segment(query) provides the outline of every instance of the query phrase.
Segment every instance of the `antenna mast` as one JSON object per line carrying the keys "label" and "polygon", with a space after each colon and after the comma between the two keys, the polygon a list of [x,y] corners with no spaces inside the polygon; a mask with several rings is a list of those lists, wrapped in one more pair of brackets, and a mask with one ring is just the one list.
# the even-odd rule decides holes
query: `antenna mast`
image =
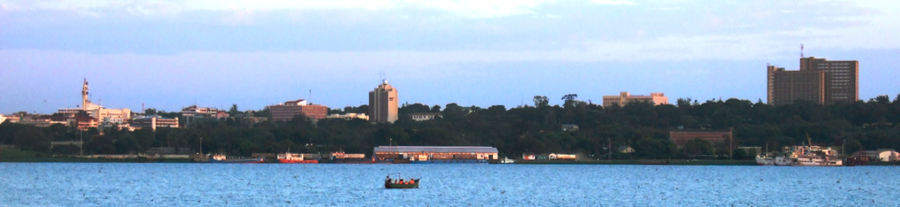
{"label": "antenna mast", "polygon": [[804,56],[803,52],[804,48],[803,44],[801,44],[801,54],[800,52],[801,58],[804,58]]}

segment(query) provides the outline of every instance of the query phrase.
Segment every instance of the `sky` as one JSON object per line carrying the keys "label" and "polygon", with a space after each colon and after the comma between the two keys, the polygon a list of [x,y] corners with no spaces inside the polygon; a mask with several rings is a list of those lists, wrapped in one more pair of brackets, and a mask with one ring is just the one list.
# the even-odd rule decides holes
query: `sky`
{"label": "sky", "polygon": [[801,47],[804,55],[837,60],[859,60],[860,100],[867,100],[882,94],[895,98],[900,91],[900,37],[900,1],[651,1],[617,0],[556,1],[538,0],[490,1],[346,0],[314,1],[151,0],[0,0],[0,113],[26,112],[47,113],[81,104],[80,90],[83,79],[89,80],[91,100],[108,108],[152,108],[173,112],[190,105],[228,109],[234,103],[241,110],[256,109],[290,100],[304,99],[333,108],[368,104],[368,93],[385,79],[398,90],[400,102],[444,106],[449,103],[477,107],[532,105],[534,95],[548,96],[551,104],[561,104],[562,95],[577,94],[579,100],[600,104],[603,95],[616,95],[623,90],[639,96],[661,91],[673,102],[680,97],[701,100],[737,98],[755,101],[766,99],[766,64],[771,64],[791,70],[798,70]]}

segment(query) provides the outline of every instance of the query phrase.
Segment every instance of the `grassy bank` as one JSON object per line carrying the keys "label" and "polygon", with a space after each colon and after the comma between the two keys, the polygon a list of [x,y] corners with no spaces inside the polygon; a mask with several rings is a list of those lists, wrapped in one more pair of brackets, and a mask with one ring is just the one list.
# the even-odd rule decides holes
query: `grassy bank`
{"label": "grassy bank", "polygon": [[515,164],[601,164],[624,165],[756,165],[756,162],[752,160],[597,160],[575,161],[547,160],[533,160],[529,161],[521,160],[517,160]]}
{"label": "grassy bank", "polygon": [[11,149],[0,151],[0,162],[110,162],[133,163],[178,163],[191,162],[191,159],[159,159],[137,158],[120,159],[84,158],[61,155],[56,156],[45,153],[29,151],[24,151]]}

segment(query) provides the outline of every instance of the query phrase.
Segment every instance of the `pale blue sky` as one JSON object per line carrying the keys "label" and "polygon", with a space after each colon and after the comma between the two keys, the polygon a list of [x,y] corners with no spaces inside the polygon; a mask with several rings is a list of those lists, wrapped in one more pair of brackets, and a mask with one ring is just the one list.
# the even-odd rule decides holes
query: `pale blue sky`
{"label": "pale blue sky", "polygon": [[80,1],[0,0],[0,114],[21,111],[45,113],[80,104],[80,85],[83,78],[90,80],[92,99],[109,108],[155,108],[172,112],[191,104],[224,108],[237,103],[240,109],[260,109],[267,105],[308,96],[312,89],[312,102],[336,108],[367,103],[367,93],[379,84],[381,73],[398,89],[401,102],[445,105],[452,102],[481,106],[530,104],[534,95],[547,95],[555,105],[564,94],[577,93],[580,100],[600,103],[601,97],[627,90],[633,94],[665,93],[673,103],[678,97],[705,100],[720,98],[765,99],[765,67],[767,63],[797,70],[801,43],[805,45],[805,54],[834,60],[860,60],[860,98],[865,100],[885,93],[893,98],[900,92],[897,69],[900,61],[900,5],[893,1],[641,1],[617,0],[571,1],[315,1],[130,1],[108,0]]}

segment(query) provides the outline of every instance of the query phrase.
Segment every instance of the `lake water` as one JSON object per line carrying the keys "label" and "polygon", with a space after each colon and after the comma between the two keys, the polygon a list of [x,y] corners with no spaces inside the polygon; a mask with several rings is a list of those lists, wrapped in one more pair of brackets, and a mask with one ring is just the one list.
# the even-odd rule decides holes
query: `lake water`
{"label": "lake water", "polygon": [[[722,166],[577,165],[536,165],[436,164],[432,165],[388,164],[287,164],[101,163],[0,163],[0,206],[900,206],[900,167],[886,166],[830,167]],[[404,178],[422,177],[419,189],[383,189],[383,181],[387,173],[401,172]]]}

